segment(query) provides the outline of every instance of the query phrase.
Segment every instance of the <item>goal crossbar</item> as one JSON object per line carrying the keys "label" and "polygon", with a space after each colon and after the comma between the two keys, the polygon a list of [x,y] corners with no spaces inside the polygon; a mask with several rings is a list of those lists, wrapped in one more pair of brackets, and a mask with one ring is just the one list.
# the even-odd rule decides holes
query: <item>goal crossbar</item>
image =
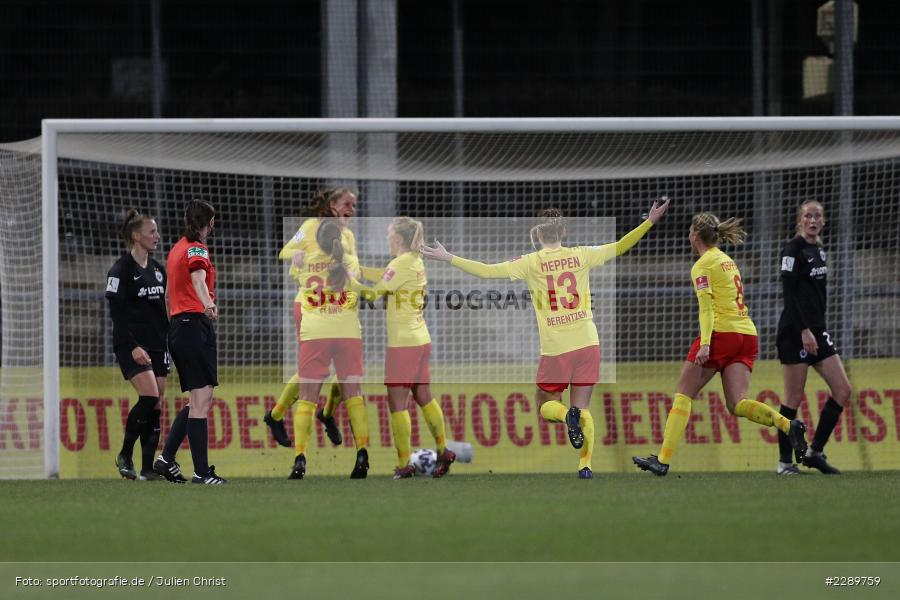
{"label": "goal crossbar", "polygon": [[827,132],[887,132],[893,137],[900,129],[900,117],[879,116],[875,117],[649,118],[612,118],[388,119],[47,119],[42,122],[42,138],[38,140],[0,146],[2,148],[42,154],[43,323],[44,456],[46,477],[58,477],[60,464],[59,431],[60,375],[59,352],[59,290],[57,285],[59,272],[58,179],[57,162],[59,158],[80,158],[71,154],[61,155],[59,136],[65,134],[226,134],[230,133],[371,134],[435,133],[442,134],[482,133],[491,134],[579,134],[628,133],[645,134],[675,132]]}

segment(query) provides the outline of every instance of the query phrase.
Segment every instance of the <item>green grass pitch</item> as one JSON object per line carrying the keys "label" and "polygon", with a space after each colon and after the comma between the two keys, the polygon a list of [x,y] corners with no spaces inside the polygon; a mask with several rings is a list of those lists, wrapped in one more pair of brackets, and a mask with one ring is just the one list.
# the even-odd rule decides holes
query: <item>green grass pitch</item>
{"label": "green grass pitch", "polygon": [[[125,558],[135,561],[570,561],[795,561],[900,561],[900,480],[895,473],[850,473],[830,478],[813,474],[784,479],[769,473],[680,473],[660,479],[645,473],[602,475],[584,482],[571,475],[451,475],[446,478],[395,481],[377,476],[364,481],[315,476],[305,480],[237,479],[221,487],[110,480],[0,482],[4,561],[107,561]],[[165,531],[180,531],[178,545],[169,544]],[[798,548],[815,553],[798,557]],[[793,543],[772,543],[789,537]]]}
{"label": "green grass pitch", "polygon": [[[295,591],[305,597],[528,598],[581,597],[644,598],[768,597],[815,598],[831,593],[823,583],[826,576],[881,576],[885,583],[867,591],[874,597],[893,597],[900,589],[900,480],[894,472],[850,472],[835,478],[811,474],[787,479],[771,473],[672,473],[666,478],[637,473],[598,475],[586,482],[569,475],[452,475],[440,480],[417,478],[399,481],[377,476],[364,481],[315,476],[305,480],[237,479],[222,487],[110,480],[0,481],[0,561],[0,598],[96,597],[91,589],[34,591],[11,586],[15,575],[48,573],[76,575],[129,572],[127,565],[100,565],[108,560],[143,564],[131,573],[230,576],[229,588],[161,589],[144,597],[226,598],[259,596],[264,589]],[[122,590],[105,590],[116,597],[135,597]],[[73,565],[42,565],[54,561],[80,561]]]}

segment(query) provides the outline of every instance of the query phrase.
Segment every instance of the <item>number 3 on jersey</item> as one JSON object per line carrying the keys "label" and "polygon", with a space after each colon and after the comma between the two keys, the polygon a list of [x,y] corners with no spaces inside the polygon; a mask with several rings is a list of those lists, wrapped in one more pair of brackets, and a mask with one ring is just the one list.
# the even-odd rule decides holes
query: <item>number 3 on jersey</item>
{"label": "number 3 on jersey", "polygon": [[[555,281],[552,275],[546,275],[548,291],[550,311],[559,311],[558,302],[565,309],[571,310],[578,307],[580,299],[577,290],[577,281],[573,272],[562,272]],[[562,297],[557,296],[556,286],[564,287],[567,295]]]}
{"label": "number 3 on jersey", "polygon": [[[307,297],[308,304],[313,307],[323,307],[326,303],[324,288],[325,283],[321,277],[315,276],[311,276],[306,280],[305,287],[311,290],[312,294]],[[328,294],[327,303],[332,304],[344,305],[347,300],[347,295],[346,291],[342,291],[339,296],[331,292]]]}

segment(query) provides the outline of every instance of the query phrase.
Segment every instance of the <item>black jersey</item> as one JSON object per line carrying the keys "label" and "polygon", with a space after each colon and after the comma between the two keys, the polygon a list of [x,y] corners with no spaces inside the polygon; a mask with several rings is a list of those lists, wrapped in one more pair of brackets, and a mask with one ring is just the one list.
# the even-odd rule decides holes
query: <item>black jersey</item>
{"label": "black jersey", "polygon": [[778,325],[779,330],[790,328],[800,330],[817,327],[824,328],[827,297],[827,274],[826,253],[820,244],[811,244],[798,235],[785,245],[781,259],[781,276],[783,284],[784,306]]}
{"label": "black jersey", "polygon": [[142,268],[128,252],[116,261],[107,275],[106,297],[109,302],[111,315],[113,322],[113,337],[114,347],[125,347],[130,350],[137,346],[149,351],[165,351],[168,328],[168,321],[165,302],[165,293],[167,278],[164,267],[152,258],[148,258],[147,268]]}

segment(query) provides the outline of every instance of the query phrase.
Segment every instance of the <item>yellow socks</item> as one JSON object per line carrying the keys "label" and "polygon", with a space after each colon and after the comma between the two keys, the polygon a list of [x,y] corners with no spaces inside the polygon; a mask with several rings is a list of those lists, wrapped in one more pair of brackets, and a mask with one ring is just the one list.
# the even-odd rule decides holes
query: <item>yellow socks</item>
{"label": "yellow socks", "polygon": [[323,415],[326,417],[332,417],[341,399],[341,391],[339,383],[335,381],[331,384],[328,397],[327,398],[323,408]]}
{"label": "yellow socks", "polygon": [[582,428],[584,437],[584,444],[580,450],[580,455],[578,469],[579,471],[586,467],[591,469],[591,460],[594,443],[594,424],[592,416],[588,409],[582,407],[581,412],[580,424]]}
{"label": "yellow socks", "polygon": [[[594,444],[594,424],[592,416],[588,408],[583,408],[579,410],[581,415],[579,423],[581,425],[584,437],[584,443],[579,453],[579,463],[578,470],[585,468],[591,468],[591,461]],[[561,402],[555,400],[551,400],[543,403],[540,408],[540,413],[543,419],[549,422],[558,423],[564,423],[569,409]]]}
{"label": "yellow socks", "polygon": [[298,399],[299,393],[299,377],[295,373],[290,379],[281,392],[278,400],[271,412],[273,419],[277,421],[283,420],[284,414],[291,405]]}
{"label": "yellow socks", "polygon": [[744,399],[736,405],[734,413],[735,415],[746,418],[756,423],[767,426],[774,426],[787,435],[790,429],[790,421],[774,409],[764,404],[754,400]]}
{"label": "yellow socks", "polygon": [[440,405],[433,397],[430,403],[421,408],[428,427],[435,440],[437,453],[442,454],[446,448],[446,439],[444,417]]}
{"label": "yellow socks", "polygon": [[312,429],[312,421],[313,415],[316,409],[316,404],[305,400],[300,400],[295,412],[293,421],[295,449],[295,454],[305,454]]}
{"label": "yellow socks", "polygon": [[683,394],[676,393],[674,399],[672,408],[669,413],[665,424],[663,444],[659,454],[659,462],[669,464],[677,446],[684,434],[690,417],[691,409],[691,398]]}
{"label": "yellow socks", "polygon": [[366,448],[369,442],[368,420],[365,401],[362,396],[355,396],[350,398],[346,402],[347,410],[357,450]]}
{"label": "yellow socks", "polygon": [[543,403],[540,408],[540,413],[543,418],[549,422],[565,422],[566,415],[568,410],[565,405],[558,401],[552,400]]}
{"label": "yellow socks", "polygon": [[404,467],[409,463],[410,449],[411,425],[411,419],[408,410],[403,410],[391,413],[391,425],[395,447],[397,451],[399,467]]}

